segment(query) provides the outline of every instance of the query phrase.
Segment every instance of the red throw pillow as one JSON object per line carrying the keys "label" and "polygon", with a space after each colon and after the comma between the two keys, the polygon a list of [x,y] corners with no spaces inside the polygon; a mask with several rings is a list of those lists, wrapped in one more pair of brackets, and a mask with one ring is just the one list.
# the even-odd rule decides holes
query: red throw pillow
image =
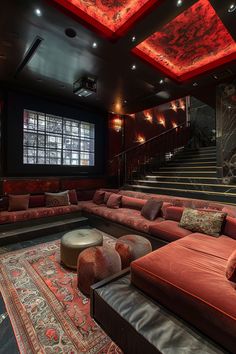
{"label": "red throw pillow", "polygon": [[154,199],[149,199],[145,204],[142,209],[141,211],[141,215],[145,218],[151,221],[155,220],[160,213],[161,212],[161,208],[163,204],[163,202],[162,201],[158,201]]}
{"label": "red throw pillow", "polygon": [[145,204],[147,200],[143,199],[135,198],[134,197],[122,196],[122,207],[127,208],[139,210],[141,210]]}
{"label": "red throw pillow", "polygon": [[120,207],[122,196],[117,194],[113,194],[115,193],[111,194],[107,202],[107,206],[108,208],[117,209]]}
{"label": "red throw pillow", "polygon": [[111,192],[107,192],[106,190],[104,197],[104,203],[107,204],[107,202],[111,194],[114,194]]}
{"label": "red throw pillow", "polygon": [[78,200],[76,190],[74,189],[72,190],[70,190],[68,191],[70,204],[74,204],[76,205],[78,204]]}
{"label": "red throw pillow", "polygon": [[45,199],[46,199],[44,194],[40,195],[30,195],[29,202],[29,208],[32,208],[45,207]]}
{"label": "red throw pillow", "polygon": [[228,236],[234,239],[236,239],[236,218],[235,218],[228,216],[226,218],[225,226],[224,224],[223,230],[223,234]]}
{"label": "red throw pillow", "polygon": [[93,198],[93,202],[98,205],[103,204],[104,204],[104,202],[105,192],[103,191],[97,190],[94,195]]}
{"label": "red throw pillow", "polygon": [[236,283],[236,249],[230,256],[227,262],[226,269],[226,276],[228,280]]}
{"label": "red throw pillow", "polygon": [[8,211],[14,211],[27,210],[29,206],[29,201],[30,195],[28,194],[26,195],[9,195],[9,206]]}
{"label": "red throw pillow", "polygon": [[184,207],[176,206],[170,206],[166,208],[165,217],[165,219],[170,220],[177,221],[178,223],[181,219],[184,209]]}

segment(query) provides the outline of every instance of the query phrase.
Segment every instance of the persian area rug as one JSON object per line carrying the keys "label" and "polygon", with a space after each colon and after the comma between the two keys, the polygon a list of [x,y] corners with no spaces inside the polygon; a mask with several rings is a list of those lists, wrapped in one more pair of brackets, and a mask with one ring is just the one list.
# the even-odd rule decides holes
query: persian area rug
{"label": "persian area rug", "polygon": [[[60,240],[59,240],[0,255],[0,290],[7,309],[21,354],[40,353],[54,354],[61,353],[71,354],[86,353],[113,354],[122,352],[90,317],[89,300],[77,289],[77,276],[75,272],[65,268],[60,264]],[[115,240],[104,234],[104,243],[114,247]]]}

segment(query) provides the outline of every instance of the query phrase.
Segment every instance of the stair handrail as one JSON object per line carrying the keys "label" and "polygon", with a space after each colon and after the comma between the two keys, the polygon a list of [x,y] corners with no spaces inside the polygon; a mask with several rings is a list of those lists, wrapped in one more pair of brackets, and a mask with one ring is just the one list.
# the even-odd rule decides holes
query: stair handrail
{"label": "stair handrail", "polygon": [[[179,128],[189,128],[189,122],[184,122],[153,137],[149,139],[144,142],[137,145],[129,148],[115,155],[108,161],[110,165],[114,164],[114,163],[118,165],[115,167],[117,171],[116,174],[118,178],[118,185],[120,186],[125,183],[129,179],[131,174],[134,169],[138,170],[150,160],[150,158],[154,157],[152,147],[159,143],[157,141],[170,140],[170,150],[163,151],[161,148],[159,155],[160,161],[166,152],[174,152],[174,149],[179,147],[177,143],[175,148],[171,142],[173,139],[173,133],[175,132],[177,133],[182,130]],[[183,136],[181,133],[180,140],[181,140]],[[185,140],[184,145],[187,143]],[[186,131],[184,129],[183,133]]]}
{"label": "stair handrail", "polygon": [[162,133],[155,136],[149,139],[142,143],[140,143],[136,146],[134,146],[125,150],[120,153],[113,156],[110,160],[110,162],[116,158],[121,156],[133,150],[135,150],[141,147],[142,147],[148,143],[169,133],[173,131],[178,129],[179,128],[184,126],[188,126],[186,121],[183,123],[178,125],[177,126],[167,130],[167,131],[162,132]]}

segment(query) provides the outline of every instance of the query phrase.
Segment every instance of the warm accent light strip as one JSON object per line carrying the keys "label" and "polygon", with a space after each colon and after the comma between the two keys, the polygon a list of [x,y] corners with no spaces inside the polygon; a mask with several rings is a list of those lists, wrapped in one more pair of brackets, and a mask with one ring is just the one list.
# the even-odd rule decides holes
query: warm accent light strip
{"label": "warm accent light strip", "polygon": [[222,65],[236,59],[236,43],[224,25],[209,1],[210,0],[198,0],[197,2],[170,22],[166,24],[163,28],[147,38],[132,50],[132,52],[161,71],[167,76],[179,82],[182,82]]}
{"label": "warm accent light strip", "polygon": [[111,0],[91,2],[84,0],[50,0],[60,6],[60,8],[81,21],[91,29],[108,38],[112,39],[121,37],[139,20],[145,15],[156,7],[163,0],[123,0],[119,1]]}

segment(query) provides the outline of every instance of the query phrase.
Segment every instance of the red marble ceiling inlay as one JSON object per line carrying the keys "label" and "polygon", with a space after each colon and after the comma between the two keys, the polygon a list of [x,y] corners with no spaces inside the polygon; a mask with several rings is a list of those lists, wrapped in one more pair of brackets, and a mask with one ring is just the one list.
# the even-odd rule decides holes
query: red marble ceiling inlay
{"label": "red marble ceiling inlay", "polygon": [[56,3],[76,17],[79,18],[88,24],[94,29],[95,29],[100,33],[110,38],[116,38],[122,35],[140,18],[160,2],[160,0],[52,0]]}
{"label": "red marble ceiling inlay", "polygon": [[208,0],[199,0],[192,6],[145,40],[132,50],[134,53],[160,70],[166,75],[180,82],[187,80],[221,65],[236,59],[236,43],[227,30]]}

